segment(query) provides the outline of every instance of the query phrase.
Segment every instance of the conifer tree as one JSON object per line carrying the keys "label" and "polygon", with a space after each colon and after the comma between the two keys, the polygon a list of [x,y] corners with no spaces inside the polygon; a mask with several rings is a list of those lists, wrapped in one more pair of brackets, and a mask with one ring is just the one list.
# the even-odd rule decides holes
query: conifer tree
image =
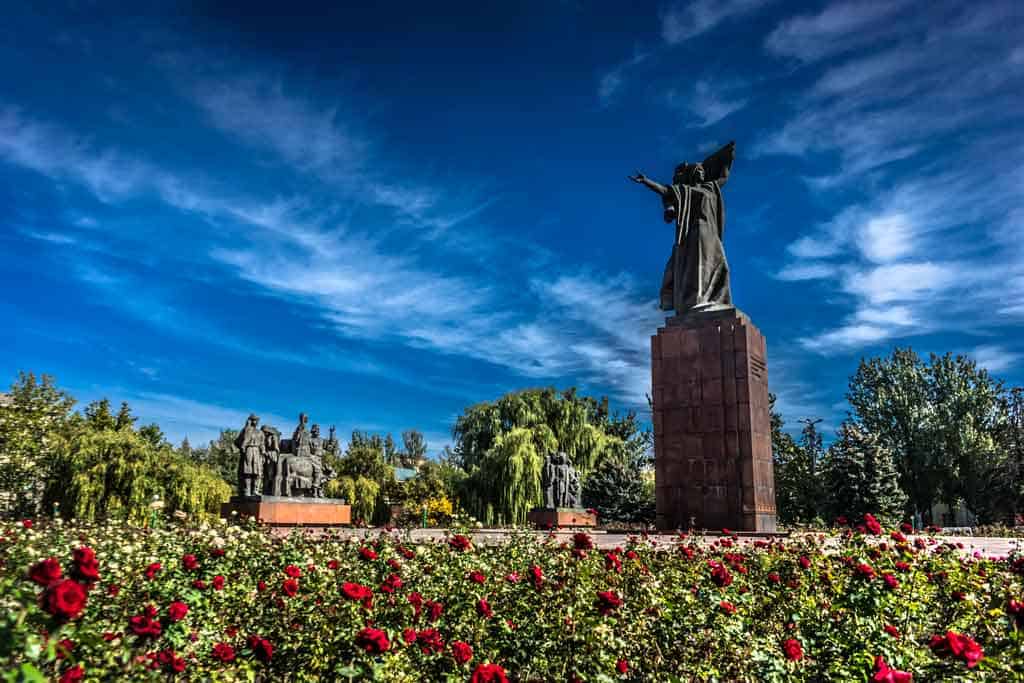
{"label": "conifer tree", "polygon": [[852,521],[862,519],[865,513],[871,513],[885,524],[893,525],[901,520],[906,502],[906,495],[900,487],[897,470],[891,454],[878,444],[878,439],[850,421],[840,425],[836,440],[829,449],[825,459],[824,469],[826,486],[826,512],[833,519],[842,516]]}

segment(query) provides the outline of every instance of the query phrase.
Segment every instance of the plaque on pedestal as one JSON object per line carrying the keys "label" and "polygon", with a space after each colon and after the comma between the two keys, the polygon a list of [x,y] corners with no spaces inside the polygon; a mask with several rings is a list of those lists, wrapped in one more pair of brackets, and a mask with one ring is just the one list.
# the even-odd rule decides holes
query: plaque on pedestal
{"label": "plaque on pedestal", "polygon": [[655,447],[657,526],[663,529],[730,529],[759,532],[775,532],[776,524],[765,339],[745,314],[730,306],[718,306],[670,318],[652,339],[653,416]]}
{"label": "plaque on pedestal", "polygon": [[597,516],[583,509],[569,508],[549,508],[539,507],[531,510],[528,514],[527,518],[530,523],[541,528],[595,527],[597,523]]}
{"label": "plaque on pedestal", "polygon": [[252,517],[265,524],[272,526],[343,526],[351,523],[351,507],[339,499],[272,496],[233,496],[229,502],[222,505],[221,515],[227,519],[234,513]]}

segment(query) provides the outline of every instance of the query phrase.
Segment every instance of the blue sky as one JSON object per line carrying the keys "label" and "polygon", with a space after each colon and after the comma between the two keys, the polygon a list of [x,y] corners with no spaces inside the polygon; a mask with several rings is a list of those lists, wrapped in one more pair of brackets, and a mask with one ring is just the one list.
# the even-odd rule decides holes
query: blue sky
{"label": "blue sky", "polygon": [[611,396],[613,407],[646,410],[650,336],[664,318],[655,302],[672,236],[655,197],[625,178],[637,169],[666,182],[676,162],[697,160],[734,138],[738,155],[727,188],[726,242],[735,300],[768,337],[770,384],[788,421],[819,416],[830,429],[843,418],[845,384],[862,356],[889,354],[894,345],[969,354],[1011,384],[1024,383],[1024,11],[1017,2],[831,2],[802,5],[758,0],[699,0],[687,3],[417,3],[373,9],[260,7],[152,10],[148,15],[87,2],[41,10],[16,2],[0,27],[0,282],[0,376],[12,379],[19,369],[52,373],[81,399],[128,400],[144,420],[157,420],[173,440],[205,441],[253,411],[287,431],[300,410],[340,431],[421,429],[436,453],[463,407],[526,386],[555,385]]}

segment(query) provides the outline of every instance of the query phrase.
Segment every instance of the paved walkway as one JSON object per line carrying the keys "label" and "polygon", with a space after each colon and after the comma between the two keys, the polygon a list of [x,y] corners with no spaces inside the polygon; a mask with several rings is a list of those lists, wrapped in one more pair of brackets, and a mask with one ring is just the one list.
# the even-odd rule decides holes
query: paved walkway
{"label": "paved walkway", "polygon": [[[935,537],[942,542],[961,543],[965,554],[979,553],[988,557],[1003,557],[1015,550],[1024,552],[1024,539],[996,537],[942,536]],[[572,542],[572,537],[576,530],[539,531],[496,529],[476,529],[469,534],[476,545],[493,545],[502,543],[517,534],[532,534],[540,538],[552,536],[559,542]],[[638,533],[607,532],[602,530],[588,530],[597,548],[602,549],[625,547],[631,537],[635,537]],[[444,542],[450,533],[445,529],[429,529],[394,530],[390,533],[402,536],[408,533],[413,543]],[[313,529],[318,533],[330,531],[342,538],[376,537],[384,528],[356,528],[344,527],[333,529]],[[648,537],[655,543],[668,546],[676,543],[678,535],[674,533],[649,533]],[[739,544],[751,543],[758,538],[769,540],[769,536],[742,535]],[[722,537],[719,534],[710,534],[699,538],[706,544]],[[277,527],[274,532],[285,536],[290,530]],[[788,536],[795,540],[802,532]],[[911,541],[917,537],[910,536]]]}

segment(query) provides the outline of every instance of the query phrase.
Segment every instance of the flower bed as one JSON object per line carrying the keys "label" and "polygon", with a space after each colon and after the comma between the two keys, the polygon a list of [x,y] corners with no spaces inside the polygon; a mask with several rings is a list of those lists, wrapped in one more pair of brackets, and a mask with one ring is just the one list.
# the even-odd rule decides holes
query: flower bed
{"label": "flower bed", "polygon": [[769,542],[722,538],[708,547],[685,537],[656,545],[642,538],[614,552],[597,550],[584,533],[565,545],[524,533],[499,546],[477,547],[468,536],[454,535],[447,542],[413,546],[395,532],[352,542],[295,535],[282,540],[253,527],[220,526],[205,530],[137,530],[124,527],[21,523],[0,525],[0,671],[63,680],[249,680],[260,675],[272,680],[495,681],[684,681],[709,679],[906,681],[971,679],[1010,680],[1024,669],[1024,559],[974,559],[939,541],[910,543],[897,531],[877,536],[871,523],[836,540],[815,537]]}

